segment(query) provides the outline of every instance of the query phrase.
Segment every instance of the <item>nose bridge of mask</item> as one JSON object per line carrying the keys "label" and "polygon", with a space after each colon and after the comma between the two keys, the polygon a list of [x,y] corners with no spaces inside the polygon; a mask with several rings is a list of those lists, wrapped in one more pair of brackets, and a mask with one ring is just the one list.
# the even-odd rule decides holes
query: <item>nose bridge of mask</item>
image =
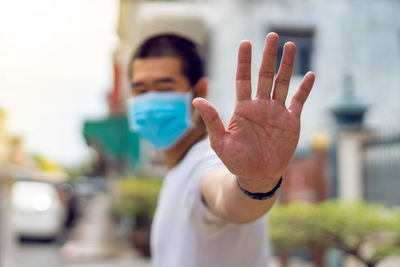
{"label": "nose bridge of mask", "polygon": [[187,93],[164,92],[152,93],[155,95],[149,95],[147,99],[147,105],[146,109],[152,113],[153,118],[161,120],[167,120],[175,116],[176,113],[182,113],[186,115],[186,119],[190,119],[191,107],[192,95],[191,91]]}

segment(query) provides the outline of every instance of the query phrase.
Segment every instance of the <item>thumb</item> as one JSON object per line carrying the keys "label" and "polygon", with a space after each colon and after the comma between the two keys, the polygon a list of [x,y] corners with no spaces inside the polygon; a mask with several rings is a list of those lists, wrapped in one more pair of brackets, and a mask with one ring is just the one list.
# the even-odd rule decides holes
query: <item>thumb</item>
{"label": "thumb", "polygon": [[214,150],[219,150],[219,145],[225,132],[225,128],[215,108],[206,99],[202,98],[195,98],[193,102],[194,107],[198,110],[207,127],[211,145]]}

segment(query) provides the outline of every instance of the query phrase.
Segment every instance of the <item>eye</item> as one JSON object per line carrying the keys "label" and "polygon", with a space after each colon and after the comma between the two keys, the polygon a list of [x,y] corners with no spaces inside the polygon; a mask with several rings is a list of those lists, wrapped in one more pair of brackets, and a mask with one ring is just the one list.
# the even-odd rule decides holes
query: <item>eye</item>
{"label": "eye", "polygon": [[131,92],[133,96],[134,95],[138,95],[143,94],[149,91],[144,87],[135,87],[137,88],[132,88]]}

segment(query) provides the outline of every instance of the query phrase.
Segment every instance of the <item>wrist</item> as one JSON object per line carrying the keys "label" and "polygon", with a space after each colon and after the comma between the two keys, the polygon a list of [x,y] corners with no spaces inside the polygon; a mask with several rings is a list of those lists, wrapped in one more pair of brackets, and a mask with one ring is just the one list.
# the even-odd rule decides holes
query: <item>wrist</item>
{"label": "wrist", "polygon": [[246,178],[238,176],[236,176],[237,180],[240,185],[240,187],[250,192],[267,192],[271,190],[276,186],[279,181],[281,177],[281,176],[277,177],[263,178]]}
{"label": "wrist", "polygon": [[251,192],[245,189],[240,185],[238,176],[237,178],[236,176],[236,182],[239,189],[248,197],[252,199],[259,200],[264,200],[272,198],[276,193],[280,187],[283,179],[283,177],[280,177],[277,183],[272,189],[268,191],[256,192]]}

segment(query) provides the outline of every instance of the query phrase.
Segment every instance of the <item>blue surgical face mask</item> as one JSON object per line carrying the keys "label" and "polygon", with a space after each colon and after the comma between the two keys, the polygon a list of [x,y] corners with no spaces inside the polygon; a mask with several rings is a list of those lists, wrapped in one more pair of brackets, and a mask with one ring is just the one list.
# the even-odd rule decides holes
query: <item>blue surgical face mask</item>
{"label": "blue surgical face mask", "polygon": [[179,141],[182,137],[193,125],[190,117],[191,113],[192,92],[191,91],[187,93],[169,92],[148,92],[141,95],[129,98],[127,107],[129,124],[131,130],[138,132],[140,136],[150,142],[158,149],[166,149],[171,147]]}

